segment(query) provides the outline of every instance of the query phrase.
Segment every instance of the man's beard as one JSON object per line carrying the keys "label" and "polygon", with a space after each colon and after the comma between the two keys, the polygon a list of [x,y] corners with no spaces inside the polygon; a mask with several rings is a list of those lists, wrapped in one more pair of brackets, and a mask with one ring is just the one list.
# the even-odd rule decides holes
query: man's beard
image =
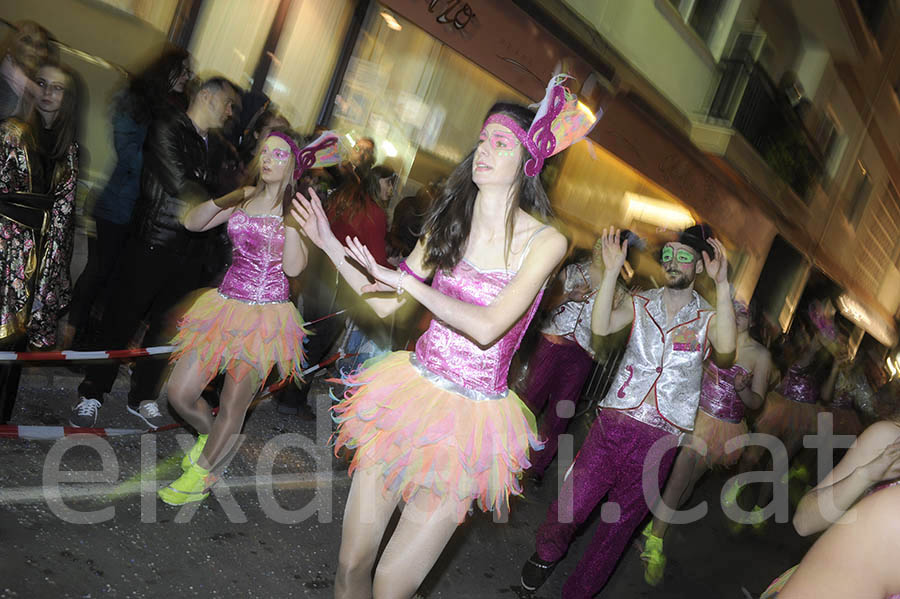
{"label": "man's beard", "polygon": [[680,290],[688,288],[693,282],[694,278],[688,276],[688,274],[678,271],[666,271],[667,276],[671,278],[667,281],[666,287],[676,290]]}

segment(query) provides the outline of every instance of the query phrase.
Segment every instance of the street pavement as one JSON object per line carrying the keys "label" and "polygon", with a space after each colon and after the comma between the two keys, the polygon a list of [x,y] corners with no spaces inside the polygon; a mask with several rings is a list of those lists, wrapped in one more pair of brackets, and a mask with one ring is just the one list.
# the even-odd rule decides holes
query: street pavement
{"label": "street pavement", "polygon": [[[181,442],[190,443],[183,430],[99,439],[76,437],[60,441],[0,440],[0,597],[261,597],[331,597],[341,532],[342,513],[349,485],[344,459],[333,458],[327,441],[331,430],[327,384],[320,377],[314,387],[319,417],[314,421],[278,414],[272,401],[262,401],[246,419],[245,439],[213,495],[201,504],[179,510],[156,501],[154,490],[180,475]],[[629,548],[600,598],[754,598],[781,572],[797,562],[813,541],[799,538],[788,523],[732,532],[717,500],[729,473],[713,473],[701,481],[689,505],[708,500],[710,513],[698,523],[672,527],[665,541],[668,564],[664,583],[654,590],[645,583],[637,550]],[[547,599],[560,596],[563,583],[586,548],[596,522],[588,523],[547,583],[533,595],[519,587],[520,566],[534,550],[534,534],[556,494],[556,480],[537,486],[527,480],[524,497],[513,500],[508,522],[494,522],[491,514],[476,513],[461,526],[419,592],[429,598],[470,598]],[[12,423],[20,425],[54,426],[66,424],[80,377],[64,367],[27,367]],[[124,370],[101,411],[98,427],[139,428],[140,421],[125,411],[126,375]],[[57,471],[98,471],[91,482],[82,474],[53,485]],[[590,422],[585,417],[572,424],[576,440],[583,438]]]}

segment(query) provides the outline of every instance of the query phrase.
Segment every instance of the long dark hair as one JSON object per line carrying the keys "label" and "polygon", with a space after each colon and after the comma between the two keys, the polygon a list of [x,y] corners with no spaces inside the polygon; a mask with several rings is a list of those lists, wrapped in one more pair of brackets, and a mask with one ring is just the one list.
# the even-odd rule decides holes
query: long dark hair
{"label": "long dark hair", "polygon": [[184,61],[189,59],[190,55],[186,50],[173,46],[167,46],[160,55],[130,80],[126,93],[122,95],[118,107],[129,114],[136,123],[147,123],[171,105],[168,100],[173,88],[183,69]]}
{"label": "long dark hair", "polygon": [[[55,164],[63,160],[72,144],[76,141],[77,125],[79,118],[78,107],[80,92],[80,80],[77,74],[69,67],[60,63],[43,63],[37,71],[47,67],[54,68],[62,72],[66,77],[66,85],[61,105],[51,126],[49,138],[53,140],[51,147],[40,148]],[[28,116],[27,121],[36,139],[40,139],[41,135],[39,133],[44,127],[43,121],[35,105]]]}
{"label": "long dark hair", "polygon": [[358,213],[364,211],[369,201],[374,201],[370,196],[369,186],[364,181],[359,181],[351,177],[337,188],[328,200],[326,210],[329,216],[349,220],[353,219]]}
{"label": "long dark hair", "polygon": [[[472,168],[475,152],[474,148],[450,175],[439,196],[433,204],[424,224],[423,230],[427,236],[425,265],[436,269],[451,270],[462,258],[470,232],[475,200],[479,190],[472,180]],[[512,201],[506,216],[506,250],[508,254],[513,235],[516,211],[519,207],[542,221],[551,216],[550,202],[538,176],[529,177],[524,174],[524,164],[532,157],[523,146],[521,159],[512,187]],[[535,114],[523,106],[506,103],[496,103],[486,115],[501,114],[508,116],[527,132]]]}

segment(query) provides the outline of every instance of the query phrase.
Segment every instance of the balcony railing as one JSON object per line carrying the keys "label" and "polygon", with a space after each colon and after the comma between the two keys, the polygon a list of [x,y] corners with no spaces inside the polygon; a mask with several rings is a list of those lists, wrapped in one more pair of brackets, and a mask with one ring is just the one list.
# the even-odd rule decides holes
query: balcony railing
{"label": "balcony railing", "polygon": [[726,121],[748,141],[775,173],[805,201],[810,187],[823,171],[824,160],[801,119],[789,103],[785,94],[780,93],[765,71],[753,62],[737,59],[723,59],[720,63],[721,73],[709,113],[710,118]]}

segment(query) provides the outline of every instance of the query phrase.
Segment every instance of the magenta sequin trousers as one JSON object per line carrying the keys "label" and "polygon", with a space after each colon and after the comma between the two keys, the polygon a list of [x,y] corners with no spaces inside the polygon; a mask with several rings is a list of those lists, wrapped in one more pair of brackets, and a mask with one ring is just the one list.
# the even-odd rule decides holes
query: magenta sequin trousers
{"label": "magenta sequin trousers", "polygon": [[590,374],[593,364],[591,356],[576,343],[564,344],[555,344],[542,335],[529,364],[528,380],[523,400],[536,417],[540,415],[539,435],[545,444],[543,449],[533,454],[531,472],[542,477],[557,453],[559,436],[565,433],[569,421],[574,413],[574,404],[569,411],[565,405],[558,411],[559,402],[568,401],[577,404],[581,390]]}
{"label": "magenta sequin trousers", "polygon": [[673,448],[660,454],[648,455],[655,442],[670,434],[608,408],[602,411],[593,425],[556,500],[550,507],[544,521],[538,530],[536,546],[539,558],[549,561],[558,561],[564,557],[576,532],[605,496],[610,504],[606,511],[613,512],[612,503],[618,504],[619,518],[606,522],[602,516],[588,548],[564,585],[562,595],[563,599],[590,599],[603,588],[638,525],[643,521],[649,511],[642,487],[643,469],[659,465],[657,493],[662,488],[672,466],[677,444],[674,437],[668,445]]}

